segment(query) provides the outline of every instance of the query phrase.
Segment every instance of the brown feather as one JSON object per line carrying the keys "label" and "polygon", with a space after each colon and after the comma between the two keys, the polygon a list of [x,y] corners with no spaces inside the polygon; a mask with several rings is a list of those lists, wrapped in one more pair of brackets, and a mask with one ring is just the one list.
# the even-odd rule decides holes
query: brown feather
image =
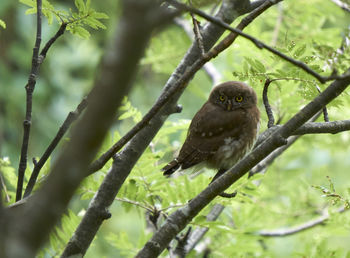
{"label": "brown feather", "polygon": [[[169,175],[175,172],[179,168],[185,169],[206,161],[206,166],[221,169],[228,169],[243,156],[250,148],[253,144],[257,134],[260,115],[256,105],[256,95],[252,88],[241,82],[226,82],[215,87],[211,93],[208,100],[195,115],[189,127],[187,137],[181,149],[177,158],[172,161],[162,169],[165,175]],[[235,99],[235,96],[243,96],[245,102],[232,104],[231,99]],[[217,99],[222,95],[231,100],[228,103],[222,103]]]}

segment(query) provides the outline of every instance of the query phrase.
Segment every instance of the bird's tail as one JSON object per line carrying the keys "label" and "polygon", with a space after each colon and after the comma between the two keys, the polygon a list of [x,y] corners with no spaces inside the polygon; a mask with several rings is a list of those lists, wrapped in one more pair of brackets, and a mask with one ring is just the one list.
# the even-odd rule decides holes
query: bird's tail
{"label": "bird's tail", "polygon": [[162,168],[163,174],[165,176],[169,176],[175,172],[180,166],[181,164],[177,161],[179,160],[175,159],[173,160],[166,165],[166,166]]}

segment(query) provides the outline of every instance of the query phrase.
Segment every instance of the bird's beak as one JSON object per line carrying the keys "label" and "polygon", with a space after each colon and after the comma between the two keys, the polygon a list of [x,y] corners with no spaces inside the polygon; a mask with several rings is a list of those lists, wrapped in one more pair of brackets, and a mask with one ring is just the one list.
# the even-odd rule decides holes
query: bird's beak
{"label": "bird's beak", "polygon": [[229,111],[231,111],[232,107],[232,103],[231,100],[228,100],[227,109]]}

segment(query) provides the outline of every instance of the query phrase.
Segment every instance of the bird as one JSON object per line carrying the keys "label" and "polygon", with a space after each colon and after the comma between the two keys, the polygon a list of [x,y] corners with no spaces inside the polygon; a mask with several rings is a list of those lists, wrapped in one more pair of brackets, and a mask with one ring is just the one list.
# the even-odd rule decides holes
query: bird
{"label": "bird", "polygon": [[185,141],[180,150],[178,156],[162,168],[163,175],[169,176],[179,169],[183,170],[195,166],[203,166],[218,170],[211,183],[233,166],[248,153],[254,144],[259,131],[260,117],[260,113],[257,104],[257,96],[253,88],[242,82],[236,81],[228,81],[215,86],[212,90],[208,99],[194,116],[190,124]]}

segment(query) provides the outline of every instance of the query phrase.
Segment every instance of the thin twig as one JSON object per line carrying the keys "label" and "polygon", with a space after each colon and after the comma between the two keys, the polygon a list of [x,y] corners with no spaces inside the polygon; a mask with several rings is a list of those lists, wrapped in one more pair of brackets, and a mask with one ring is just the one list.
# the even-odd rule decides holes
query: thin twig
{"label": "thin twig", "polygon": [[[220,81],[222,77],[215,67],[211,62],[208,62],[204,64],[203,68],[206,73],[212,81],[213,86],[214,85],[217,85]],[[180,26],[191,40],[195,40],[194,32],[193,31],[191,26],[189,25],[191,24],[184,19],[179,17],[175,19],[174,20],[176,25]]]}
{"label": "thin twig", "polygon": [[270,79],[266,79],[263,90],[263,101],[267,115],[268,119],[267,127],[269,128],[273,126],[275,122],[272,110],[270,105],[269,102],[267,94],[268,94],[268,88],[270,84],[272,81]]}
{"label": "thin twig", "polygon": [[[329,119],[327,107],[325,107],[327,106],[323,107],[322,111],[323,110],[324,121],[326,122],[329,122]],[[319,87],[319,86],[316,85],[316,88],[319,93],[321,93],[321,91]]]}
{"label": "thin twig", "polygon": [[[304,63],[298,60],[296,60],[267,45],[261,41],[250,35],[243,32],[239,29],[231,27],[230,25],[200,10],[184,4],[178,2],[174,0],[165,0],[169,3],[177,8],[193,13],[204,18],[209,21],[243,37],[249,40],[256,45],[259,49],[265,49],[300,68],[317,79],[319,82],[324,83],[328,81],[338,79],[342,79],[350,77],[350,74],[337,75],[333,74],[329,76],[323,76],[319,74],[312,69]],[[281,2],[277,0],[276,2]]]}
{"label": "thin twig", "polygon": [[174,251],[174,254],[178,256],[180,258],[185,258],[186,256],[186,246],[190,235],[192,231],[192,227],[188,227],[188,229],[186,233],[179,237],[176,237],[176,239],[178,242],[178,243]]}
{"label": "thin twig", "polygon": [[24,131],[22,144],[20,161],[18,171],[18,175],[16,195],[16,201],[19,201],[22,197],[23,184],[25,172],[27,165],[27,161],[29,140],[31,123],[32,109],[32,98],[35,87],[36,82],[36,78],[39,72],[40,65],[42,61],[39,57],[39,53],[41,41],[42,13],[42,0],[37,0],[37,28],[35,45],[33,49],[32,64],[31,71],[28,80],[26,87],[25,85],[26,93],[26,111],[25,120],[23,121],[23,125]]}
{"label": "thin twig", "polygon": [[130,200],[129,199],[116,197],[115,200],[122,202],[131,204],[138,207],[142,208],[152,213],[153,213],[154,209],[153,207],[150,207],[146,205],[136,201]]}
{"label": "thin twig", "polygon": [[193,30],[195,37],[197,43],[199,48],[202,55],[204,55],[205,51],[203,43],[203,41],[199,27],[199,21],[197,20],[196,19],[192,13],[190,13],[192,18],[193,26]]}
{"label": "thin twig", "polygon": [[31,123],[32,103],[32,98],[35,87],[36,82],[36,78],[38,75],[40,67],[47,54],[48,51],[55,41],[64,33],[66,29],[67,23],[62,23],[59,29],[56,33],[52,38],[48,40],[44,47],[39,54],[40,46],[41,42],[42,10],[42,0],[37,0],[37,33],[35,45],[33,52],[32,63],[32,67],[28,82],[25,88],[27,93],[26,117],[23,123],[24,131],[20,162],[19,164],[18,175],[17,189],[16,196],[16,201],[20,200],[22,197],[24,175],[27,165],[27,161],[29,140]]}
{"label": "thin twig", "polygon": [[6,200],[6,201],[8,204],[11,200],[7,190],[6,184],[5,184],[3,176],[1,170],[0,172],[0,207],[2,204],[2,192],[3,190]]}
{"label": "thin twig", "polygon": [[[268,96],[268,88],[271,82],[283,80],[290,80],[306,82],[310,82],[310,80],[306,80],[298,78],[286,77],[284,78],[279,78],[271,79],[267,78],[265,82],[262,95],[263,97],[263,101],[267,115],[268,119],[268,122],[267,127],[269,128],[273,126],[275,122],[273,114],[271,107],[269,103]],[[324,121],[329,123],[328,112],[326,107],[323,107]],[[315,84],[316,88],[319,93],[321,93],[321,91],[315,82]]]}
{"label": "thin twig", "polygon": [[60,27],[59,29],[54,36],[50,39],[48,41],[45,45],[41,52],[40,53],[40,57],[41,55],[44,59],[45,58],[48,51],[53,44],[59,37],[63,35],[65,31],[68,24],[63,22]]}
{"label": "thin twig", "polygon": [[70,127],[70,126],[79,116],[86,107],[87,105],[87,100],[88,99],[84,98],[74,111],[69,113],[65,120],[59,129],[55,137],[49,145],[40,159],[35,165],[32,173],[26,188],[24,195],[24,197],[26,197],[30,195],[33,189],[41,169],[44,165],[58,144]]}
{"label": "thin twig", "polygon": [[[298,233],[305,230],[315,227],[315,226],[323,224],[326,220],[328,220],[330,216],[327,210],[323,211],[323,215],[318,218],[311,220],[299,225],[294,227],[281,229],[273,230],[261,230],[257,232],[253,233],[255,234],[266,237],[282,237],[287,236]],[[335,212],[340,213],[341,213],[348,210],[344,208],[346,207],[341,207]]]}

